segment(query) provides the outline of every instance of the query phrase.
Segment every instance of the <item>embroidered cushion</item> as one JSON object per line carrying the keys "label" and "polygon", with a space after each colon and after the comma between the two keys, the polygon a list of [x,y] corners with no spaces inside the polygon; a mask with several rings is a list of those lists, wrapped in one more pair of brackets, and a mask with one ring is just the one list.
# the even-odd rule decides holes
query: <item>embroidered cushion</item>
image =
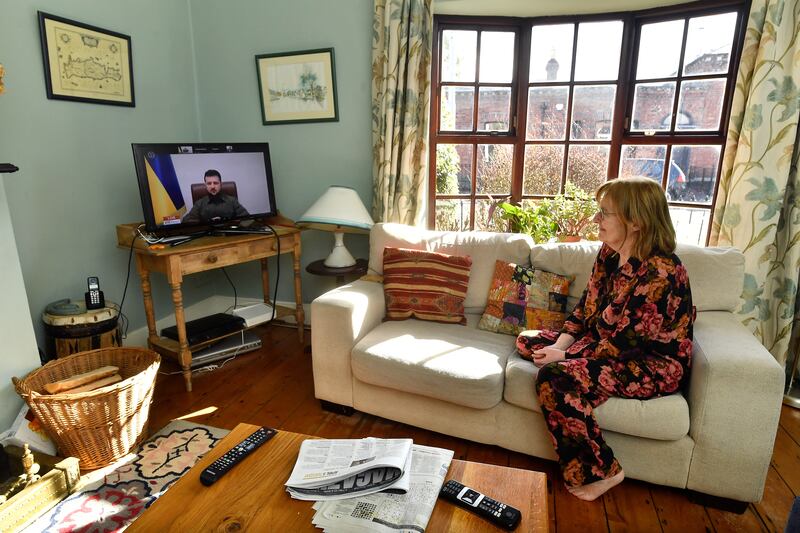
{"label": "embroidered cushion", "polygon": [[464,300],[466,295],[472,261],[469,257],[401,248],[385,247],[383,255],[384,292],[386,303],[386,320],[401,320],[412,318],[448,323],[467,324],[464,312]]}
{"label": "embroidered cushion", "polygon": [[489,290],[487,306],[477,328],[500,333],[516,335],[524,330],[537,329],[560,329],[566,317],[566,306],[569,287],[573,278],[497,260],[495,266],[494,275]]}

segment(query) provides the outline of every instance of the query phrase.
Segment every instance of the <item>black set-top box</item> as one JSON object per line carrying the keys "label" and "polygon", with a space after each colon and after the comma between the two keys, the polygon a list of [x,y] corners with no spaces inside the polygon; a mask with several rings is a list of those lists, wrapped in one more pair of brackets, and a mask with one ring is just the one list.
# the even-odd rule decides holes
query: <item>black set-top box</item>
{"label": "black set-top box", "polygon": [[[194,345],[232,333],[245,329],[245,320],[240,317],[223,313],[217,313],[211,315],[187,322],[186,323],[187,340],[189,345]],[[177,326],[173,326],[162,329],[161,334],[163,337],[178,340]]]}

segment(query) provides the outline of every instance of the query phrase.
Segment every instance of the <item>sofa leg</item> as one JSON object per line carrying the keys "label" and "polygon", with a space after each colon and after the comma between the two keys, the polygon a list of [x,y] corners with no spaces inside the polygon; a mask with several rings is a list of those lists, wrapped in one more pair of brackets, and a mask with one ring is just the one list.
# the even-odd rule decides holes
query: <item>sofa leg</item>
{"label": "sofa leg", "polygon": [[354,409],[352,407],[338,404],[324,400],[320,400],[322,409],[328,411],[341,415],[350,416],[354,413]]}
{"label": "sofa leg", "polygon": [[689,500],[693,503],[738,514],[743,514],[747,509],[750,503],[711,495],[690,490],[687,490]]}

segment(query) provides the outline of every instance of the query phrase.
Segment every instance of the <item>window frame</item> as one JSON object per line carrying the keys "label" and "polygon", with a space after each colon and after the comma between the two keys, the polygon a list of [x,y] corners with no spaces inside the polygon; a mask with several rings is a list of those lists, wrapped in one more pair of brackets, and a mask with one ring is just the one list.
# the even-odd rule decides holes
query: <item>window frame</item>
{"label": "window frame", "polygon": [[[482,144],[510,144],[514,146],[510,193],[508,201],[516,203],[550,197],[543,194],[523,194],[525,148],[527,144],[564,146],[560,192],[567,178],[569,147],[573,145],[609,145],[610,149],[606,179],[616,179],[619,174],[623,145],[667,145],[661,180],[662,188],[667,185],[673,145],[720,145],[720,156],[716,170],[716,178],[710,204],[669,201],[670,207],[700,208],[709,212],[709,221],[704,243],[708,241],[717,195],[736,78],[751,0],[714,0],[661,7],[637,11],[538,17],[480,17],[449,15],[434,15],[433,59],[431,69],[431,110],[429,129],[429,159],[428,228],[435,228],[437,200],[469,200],[469,230],[476,227],[475,213],[478,200],[489,199],[489,195],[476,193],[478,146]],[[670,20],[685,18],[678,70],[675,77],[676,88],[671,117],[672,129],[668,132],[647,133],[630,131],[636,80],[635,73],[643,25]],[[441,42],[443,31],[454,29],[478,31],[476,54],[476,76],[474,82],[447,83],[443,85],[470,85],[475,87],[472,131],[439,131],[441,107]],[[508,132],[479,132],[476,118],[479,111],[480,31],[512,31],[516,33],[512,81],[511,107]],[[687,76],[682,72],[690,18],[737,11],[727,74]],[[618,76],[615,82],[575,81],[575,69],[579,23],[621,20],[623,25]],[[529,82],[529,72],[531,45],[531,28],[536,25],[550,25],[574,23],[571,73],[569,81]],[[674,131],[682,81],[724,77],[727,84],[720,114],[719,129],[711,131]],[[609,139],[571,140],[573,94],[576,86],[615,83],[616,89]],[[556,85],[569,87],[565,140],[527,140],[528,90],[537,85]],[[436,147],[440,144],[473,144],[470,194],[436,194]],[[663,80],[659,77],[645,82]]]}

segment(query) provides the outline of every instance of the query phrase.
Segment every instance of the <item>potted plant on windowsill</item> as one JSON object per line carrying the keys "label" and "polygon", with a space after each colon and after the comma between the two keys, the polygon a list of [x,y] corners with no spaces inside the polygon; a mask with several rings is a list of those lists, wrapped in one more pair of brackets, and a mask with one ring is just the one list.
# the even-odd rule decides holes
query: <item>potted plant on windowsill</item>
{"label": "potted plant on windowsill", "polygon": [[596,226],[593,221],[594,216],[597,211],[597,205],[594,196],[570,182],[565,184],[565,193],[556,195],[553,199],[544,199],[532,207],[523,207],[503,201],[494,204],[501,210],[500,218],[509,221],[511,232],[529,234],[536,243],[548,242],[554,238],[561,242],[575,242],[585,239],[592,240],[596,238]]}
{"label": "potted plant on windowsill", "polygon": [[556,238],[562,242],[576,242],[582,239],[593,237],[596,233],[596,225],[593,220],[598,208],[597,204],[592,194],[570,182],[566,182],[564,194],[560,194],[544,202],[552,220],[556,226]]}
{"label": "potted plant on windowsill", "polygon": [[547,242],[556,235],[557,226],[551,217],[546,205],[544,203],[540,203],[532,208],[527,208],[506,202],[502,202],[497,205],[501,211],[500,218],[510,222],[510,231],[516,233],[522,233],[530,235],[536,243],[540,243]]}

